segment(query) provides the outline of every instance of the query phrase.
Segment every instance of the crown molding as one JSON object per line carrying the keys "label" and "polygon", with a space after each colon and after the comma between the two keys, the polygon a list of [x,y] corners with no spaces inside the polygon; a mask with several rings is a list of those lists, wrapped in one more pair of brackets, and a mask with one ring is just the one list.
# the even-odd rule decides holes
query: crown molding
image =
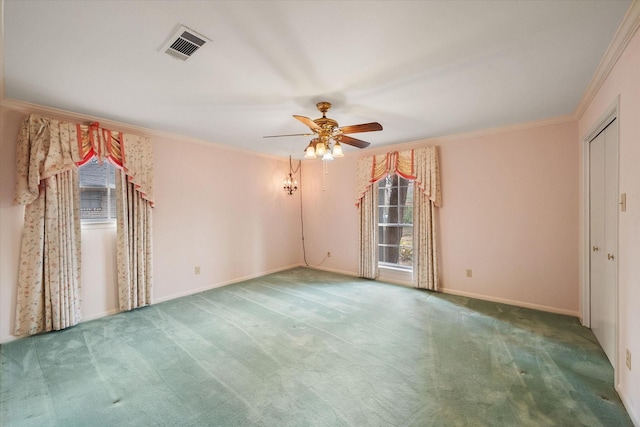
{"label": "crown molding", "polygon": [[364,151],[365,155],[384,153],[388,151],[398,151],[430,146],[468,139],[476,138],[510,132],[514,132],[543,127],[558,125],[577,121],[573,115],[566,115],[552,118],[491,128],[437,137],[428,138],[416,141],[372,147],[360,152],[348,154],[361,155]]}
{"label": "crown molding", "polygon": [[600,89],[640,26],[640,0],[633,0],[633,1],[608,48],[598,66],[578,105],[574,114],[575,119],[580,119]]}
{"label": "crown molding", "polygon": [[13,99],[9,98],[0,100],[0,106],[9,109],[27,114],[34,113],[59,120],[74,122],[98,122],[105,127],[114,131],[131,133],[151,137],[155,137],[173,140],[186,143],[195,144],[226,151],[235,152],[245,155],[249,155],[281,161],[285,159],[284,157],[266,154],[201,139],[173,133],[133,125],[89,115],[83,114]]}

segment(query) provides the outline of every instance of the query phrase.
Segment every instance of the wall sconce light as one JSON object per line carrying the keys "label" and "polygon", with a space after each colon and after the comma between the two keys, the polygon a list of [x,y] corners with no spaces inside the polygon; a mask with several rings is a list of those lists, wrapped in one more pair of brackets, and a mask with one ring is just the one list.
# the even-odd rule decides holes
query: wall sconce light
{"label": "wall sconce light", "polygon": [[298,187],[298,181],[293,178],[293,174],[297,172],[297,168],[295,172],[292,167],[291,156],[289,156],[289,166],[290,166],[288,175],[284,180],[284,184],[283,188],[285,192],[289,195],[293,195],[294,192],[297,191]]}

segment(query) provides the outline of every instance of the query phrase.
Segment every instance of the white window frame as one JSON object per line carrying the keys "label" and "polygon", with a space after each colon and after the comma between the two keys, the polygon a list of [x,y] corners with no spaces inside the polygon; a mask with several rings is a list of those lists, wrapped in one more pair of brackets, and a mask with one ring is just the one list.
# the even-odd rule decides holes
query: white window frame
{"label": "white window frame", "polygon": [[[404,218],[400,218],[398,223],[390,223],[382,222],[380,217],[378,220],[377,228],[378,238],[378,252],[384,247],[397,247],[400,253],[400,242],[396,245],[381,243],[380,228],[391,226],[395,227],[410,228],[413,230],[413,223],[408,223],[400,222]],[[413,263],[410,265],[404,265],[393,263],[383,262],[378,259],[378,267],[383,269],[400,271],[403,272],[413,272]],[[381,203],[382,199],[378,196],[378,204],[377,209],[379,210],[383,207],[400,207],[400,205],[387,205]],[[400,185],[400,180],[406,181],[409,186],[414,187],[414,180],[409,180],[398,175],[398,182]],[[413,203],[405,203],[403,207],[413,209]],[[386,187],[381,187],[379,182],[377,191]],[[387,179],[386,177],[382,179]]]}

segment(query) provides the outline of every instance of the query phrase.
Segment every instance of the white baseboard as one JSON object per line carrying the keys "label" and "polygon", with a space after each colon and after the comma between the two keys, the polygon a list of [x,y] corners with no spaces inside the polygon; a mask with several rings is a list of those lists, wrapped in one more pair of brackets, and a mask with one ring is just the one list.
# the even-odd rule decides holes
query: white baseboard
{"label": "white baseboard", "polygon": [[579,313],[578,311],[562,309],[544,305],[535,304],[514,300],[489,296],[467,292],[444,288],[439,289],[444,293],[482,300],[500,303],[515,306],[527,308],[559,314],[568,315],[574,317],[578,317]]}
{"label": "white baseboard", "polygon": [[[344,275],[354,277],[359,277],[357,272],[341,270],[318,266],[311,267],[307,267],[317,270],[325,271]],[[381,282],[393,284],[400,285],[408,287],[413,287],[412,283],[406,281],[395,279],[391,277],[380,277],[380,274],[376,280]],[[301,266],[305,267],[304,265]]]}
{"label": "white baseboard", "polygon": [[[514,306],[527,308],[559,314],[568,315],[574,317],[578,317],[579,313],[578,311],[569,310],[548,306],[501,298],[444,288],[440,288],[439,291],[443,293],[471,298],[481,300],[505,304]],[[394,280],[393,278],[385,277],[378,277],[376,280],[387,283],[414,288],[413,284],[409,282],[401,280]],[[332,272],[354,277],[358,277],[357,273],[353,272],[334,269],[317,266],[309,268],[325,271]]]}
{"label": "white baseboard", "polygon": [[618,385],[616,385],[615,388],[628,414],[631,419],[633,424],[640,427],[640,419],[639,415],[635,413],[633,407],[627,398]]}
{"label": "white baseboard", "polygon": [[18,339],[23,338],[23,336],[19,336],[10,335],[6,336],[0,337],[0,344],[1,344],[10,343],[8,342],[14,341]]}
{"label": "white baseboard", "polygon": [[84,316],[82,322],[90,321],[93,320],[109,316],[120,312],[122,311],[117,308],[113,308],[115,309],[108,310],[104,312],[88,316]]}
{"label": "white baseboard", "polygon": [[353,277],[358,277],[358,275],[356,272],[348,271],[341,270],[318,266],[307,266],[303,264],[299,265],[302,267],[309,268],[317,270],[325,271],[334,273],[341,274]]}
{"label": "white baseboard", "polygon": [[244,276],[226,281],[220,282],[194,289],[167,296],[160,298],[154,299],[153,304],[159,303],[190,295],[236,283],[279,272],[301,266],[299,263],[254,274]]}

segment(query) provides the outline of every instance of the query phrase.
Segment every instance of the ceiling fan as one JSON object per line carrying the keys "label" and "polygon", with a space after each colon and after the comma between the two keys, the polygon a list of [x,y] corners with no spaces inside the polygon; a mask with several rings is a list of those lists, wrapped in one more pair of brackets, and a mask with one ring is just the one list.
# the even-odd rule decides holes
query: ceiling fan
{"label": "ceiling fan", "polygon": [[[324,101],[316,104],[318,110],[322,113],[322,117],[317,119],[312,120],[305,116],[293,115],[293,117],[309,127],[312,133],[291,134],[267,136],[263,138],[298,136],[316,136],[311,141],[305,150],[305,159],[313,159],[319,157],[323,160],[334,160],[332,158],[343,157],[341,143],[347,144],[359,148],[365,148],[371,143],[345,135],[348,134],[364,132],[379,131],[383,129],[382,125],[376,122],[340,127],[336,121],[330,118],[326,117],[326,113],[331,107],[331,103]],[[335,141],[332,149],[331,145],[331,141]]]}

